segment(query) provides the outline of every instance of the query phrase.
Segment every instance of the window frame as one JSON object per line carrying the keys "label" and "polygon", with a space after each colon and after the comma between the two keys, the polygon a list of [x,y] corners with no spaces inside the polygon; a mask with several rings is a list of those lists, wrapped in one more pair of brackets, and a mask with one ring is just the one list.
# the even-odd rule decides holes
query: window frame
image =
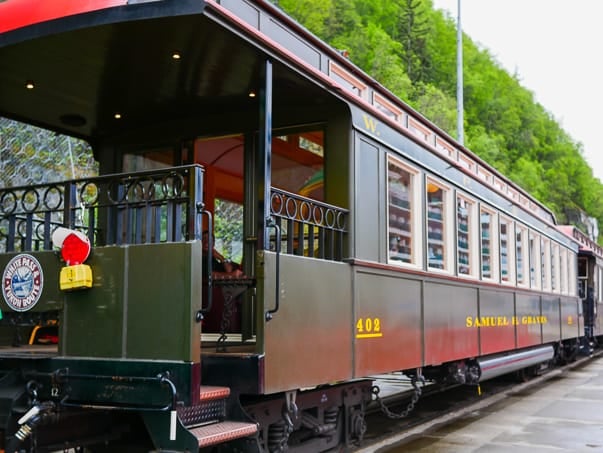
{"label": "window frame", "polygon": [[542,290],[541,264],[540,262],[541,258],[541,247],[540,234],[532,230],[529,230],[528,237],[529,261],[529,266],[530,272],[529,276],[530,286],[531,289]]}
{"label": "window frame", "polygon": [[541,235],[540,238],[541,251],[540,249],[541,257],[540,267],[541,269],[541,281],[542,279],[541,288],[542,290],[548,292],[552,291],[551,281],[552,283],[551,266],[551,243],[550,239],[546,237]]}
{"label": "window frame", "polygon": [[[529,243],[528,228],[524,225],[517,222],[515,224],[515,268],[516,286],[528,288],[530,285],[530,271],[529,248]],[[520,260],[522,265],[522,277],[520,281],[519,277],[519,271],[518,267]],[[521,236],[521,253],[518,253],[518,244],[517,237]],[[521,260],[518,258],[521,254]]]}
{"label": "window frame", "polygon": [[[516,286],[516,281],[515,274],[516,274],[515,251],[515,223],[511,218],[501,214],[499,214],[498,230],[499,262],[499,266],[500,280],[502,284]],[[506,244],[507,256],[507,276],[505,280],[503,277],[503,273],[502,234],[501,228],[503,224],[507,226],[506,238],[507,246]]]}
{"label": "window frame", "polygon": [[[451,187],[434,177],[429,175],[425,175],[424,198],[424,214],[425,236],[424,244],[425,250],[425,270],[446,273],[450,274],[454,273],[454,264],[456,247],[452,247],[452,243],[451,238],[455,223],[452,213],[452,197],[453,195]],[[441,236],[442,264],[442,268],[429,265],[430,259],[429,254],[430,242],[429,233],[430,223],[428,201],[430,185],[435,187],[442,192],[441,201],[441,219],[431,217],[431,222],[435,223],[439,221],[442,227]],[[437,242],[436,238],[430,238]]]}
{"label": "window frame", "polygon": [[[498,247],[497,249],[498,239],[498,212],[494,209],[487,205],[481,204],[479,208],[479,246],[480,278],[485,281],[500,282],[499,270]],[[490,262],[489,276],[485,276],[484,267],[484,244],[483,227],[482,216],[485,212],[490,216],[489,229],[490,234],[488,238],[489,247],[489,251],[488,255]]]}
{"label": "window frame", "polygon": [[[456,271],[457,277],[478,279],[479,259],[477,249],[478,240],[477,239],[479,227],[478,222],[477,208],[478,204],[477,201],[460,192],[457,192],[454,205],[455,209],[455,236],[454,241],[456,254],[455,252]],[[468,220],[467,224],[468,228],[466,234],[468,241],[466,251],[468,258],[469,273],[460,273],[459,268],[461,264],[459,261],[459,232],[459,199],[464,201],[468,209]]]}
{"label": "window frame", "polygon": [[[421,221],[422,216],[420,211],[422,206],[421,198],[422,188],[422,178],[420,178],[420,171],[412,166],[393,155],[387,154],[387,172],[386,176],[387,186],[387,202],[386,207],[387,213],[387,263],[393,265],[417,268],[422,268],[423,264],[422,232]],[[410,206],[408,210],[410,218],[410,230],[409,235],[411,247],[410,252],[410,262],[399,260],[391,259],[391,238],[392,234],[391,230],[390,193],[390,163],[409,174],[409,198]]]}

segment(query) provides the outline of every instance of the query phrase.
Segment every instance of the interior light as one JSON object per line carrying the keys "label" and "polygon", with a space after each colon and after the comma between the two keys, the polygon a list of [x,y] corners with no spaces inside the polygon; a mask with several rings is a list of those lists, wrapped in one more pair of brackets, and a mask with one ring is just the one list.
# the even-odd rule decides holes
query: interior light
{"label": "interior light", "polygon": [[122,117],[121,113],[117,112],[114,114],[114,118],[117,119],[121,119]]}
{"label": "interior light", "polygon": [[180,60],[181,58],[181,54],[178,52],[173,52],[172,55],[172,59],[176,60]]}
{"label": "interior light", "polygon": [[33,81],[29,80],[27,80],[25,85],[26,89],[31,90],[35,88],[35,85]]}
{"label": "interior light", "polygon": [[439,191],[440,189],[438,186],[430,182],[428,182],[427,185],[427,192],[430,193],[434,193]]}
{"label": "interior light", "polygon": [[256,96],[256,95],[255,91],[250,91],[248,95],[251,98],[255,98]]}

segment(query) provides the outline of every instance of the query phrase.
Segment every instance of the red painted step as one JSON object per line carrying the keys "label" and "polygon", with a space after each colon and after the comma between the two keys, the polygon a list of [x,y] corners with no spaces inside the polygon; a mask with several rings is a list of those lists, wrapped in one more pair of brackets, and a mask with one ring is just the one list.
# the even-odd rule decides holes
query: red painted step
{"label": "red painted step", "polygon": [[200,390],[200,401],[203,402],[229,398],[230,393],[230,387],[210,386],[201,385]]}
{"label": "red painted step", "polygon": [[198,427],[190,429],[190,432],[197,437],[199,446],[200,448],[214,445],[236,439],[253,435],[257,433],[258,429],[257,424],[253,423],[237,422],[225,421],[222,422]]}

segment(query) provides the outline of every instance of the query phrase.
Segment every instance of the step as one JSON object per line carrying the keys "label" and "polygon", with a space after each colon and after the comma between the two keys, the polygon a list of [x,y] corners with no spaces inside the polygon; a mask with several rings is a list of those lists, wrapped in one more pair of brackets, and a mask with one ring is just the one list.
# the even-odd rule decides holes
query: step
{"label": "step", "polygon": [[218,423],[201,426],[190,429],[190,432],[197,437],[199,447],[201,448],[210,446],[237,439],[254,435],[258,432],[258,427],[256,423],[252,423],[229,421],[224,421]]}
{"label": "step", "polygon": [[210,386],[201,386],[199,396],[199,400],[196,404],[189,406],[179,406],[177,410],[179,418],[185,426],[190,426],[218,422],[224,420],[226,413],[226,401],[230,394],[230,390],[228,387]]}
{"label": "step", "polygon": [[222,399],[227,399],[230,394],[230,388],[228,387],[213,386],[201,385],[200,390],[200,399],[201,403],[209,401],[217,400]]}

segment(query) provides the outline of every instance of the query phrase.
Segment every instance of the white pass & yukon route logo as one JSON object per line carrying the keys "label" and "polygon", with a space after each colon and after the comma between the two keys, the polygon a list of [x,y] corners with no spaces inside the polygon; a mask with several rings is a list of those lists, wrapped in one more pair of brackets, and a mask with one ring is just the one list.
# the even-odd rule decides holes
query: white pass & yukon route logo
{"label": "white pass & yukon route logo", "polygon": [[26,254],[21,254],[12,258],[6,266],[3,273],[2,284],[2,292],[5,300],[11,309],[18,311],[25,311],[29,310],[35,306],[41,296],[43,285],[43,273],[39,262],[33,256]]}

